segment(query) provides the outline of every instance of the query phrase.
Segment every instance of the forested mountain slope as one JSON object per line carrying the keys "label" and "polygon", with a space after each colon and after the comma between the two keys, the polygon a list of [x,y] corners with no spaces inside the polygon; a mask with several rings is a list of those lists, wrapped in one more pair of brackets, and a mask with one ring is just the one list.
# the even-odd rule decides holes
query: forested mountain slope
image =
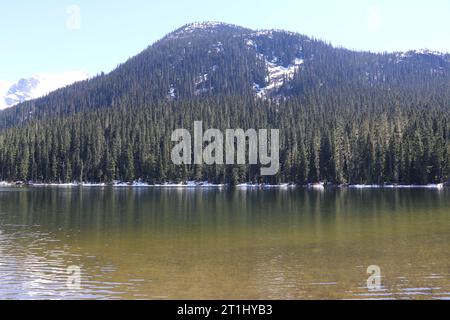
{"label": "forested mountain slope", "polygon": [[[0,180],[23,180],[60,182],[79,181],[145,180],[150,182],[179,181],[190,179],[234,183],[246,181],[287,182],[302,183],[324,181],[339,183],[427,183],[448,181],[450,169],[450,55],[423,50],[403,53],[378,54],[335,48],[321,41],[286,31],[255,31],[236,26],[219,23],[197,23],[184,26],[160,40],[110,73],[60,89],[46,96],[0,112]],[[258,166],[174,166],[170,160],[172,130],[182,127],[190,128],[196,120],[203,120],[206,126],[222,129],[231,128],[280,128],[282,144],[281,157],[281,172],[275,177],[260,178]]]}

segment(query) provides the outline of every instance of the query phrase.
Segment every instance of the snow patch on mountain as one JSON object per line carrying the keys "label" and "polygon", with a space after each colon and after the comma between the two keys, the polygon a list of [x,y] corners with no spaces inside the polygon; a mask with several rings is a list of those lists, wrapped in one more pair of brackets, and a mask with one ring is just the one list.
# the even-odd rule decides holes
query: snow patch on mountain
{"label": "snow patch on mountain", "polygon": [[419,55],[425,55],[442,56],[440,57],[445,56],[445,54],[441,52],[437,51],[430,50],[426,49],[419,49],[421,50],[417,50],[409,51],[409,53],[413,53]]}
{"label": "snow patch on mountain", "polygon": [[208,72],[199,73],[198,75],[194,77],[193,81],[194,91],[194,95],[197,95],[196,96],[205,94],[210,93],[215,90],[214,89],[214,88],[211,84],[211,79],[214,75],[215,71],[216,73],[219,68],[219,65],[213,65],[209,68]]}
{"label": "snow patch on mountain", "polygon": [[205,74],[197,76],[194,80],[195,88],[194,95],[198,96],[199,95],[205,94],[210,92],[214,89],[208,85],[209,75],[210,74],[206,73]]}
{"label": "snow patch on mountain", "polygon": [[250,47],[257,48],[257,46],[254,40],[250,39],[246,39],[246,45]]}
{"label": "snow patch on mountain", "polygon": [[292,36],[298,35],[298,33],[288,31],[280,29],[267,29],[263,30],[258,30],[254,32],[251,33],[250,36],[255,37],[266,37],[270,39],[272,39],[275,34],[282,34]]}
{"label": "snow patch on mountain", "polygon": [[174,84],[172,84],[169,86],[169,90],[168,95],[169,99],[173,100],[176,99],[177,95],[176,97],[176,90]]}
{"label": "snow patch on mountain", "polygon": [[15,106],[20,103],[42,97],[51,92],[79,81],[85,80],[90,77],[88,74],[82,71],[69,71],[71,72],[57,73],[42,73],[36,74],[29,78],[23,78],[12,84],[0,83],[0,110]]}
{"label": "snow patch on mountain", "polygon": [[209,21],[205,21],[207,22],[196,22],[189,24],[186,25],[180,29],[179,28],[179,32],[184,33],[192,33],[197,30],[201,29],[202,30],[208,29],[212,29],[216,28],[220,26],[226,25],[226,24],[219,22]]}
{"label": "snow patch on mountain", "polygon": [[259,98],[265,98],[271,93],[282,87],[286,82],[294,79],[295,74],[299,71],[300,67],[304,64],[304,60],[299,58],[294,59],[292,63],[286,67],[282,65],[276,63],[279,61],[276,57],[269,61],[267,59],[264,55],[258,53],[258,58],[264,60],[266,65],[267,71],[267,76],[265,80],[265,86],[263,87],[255,83],[253,87],[256,95]]}
{"label": "snow patch on mountain", "polygon": [[395,57],[395,63],[399,63],[404,61],[407,59],[417,56],[418,56],[438,57],[443,58],[448,57],[448,55],[444,53],[438,51],[434,51],[426,49],[421,49],[419,50],[412,50],[404,52],[398,52],[394,53]]}
{"label": "snow patch on mountain", "polygon": [[205,74],[197,76],[194,80],[195,85],[197,86],[202,84],[208,81],[208,73],[205,73]]}
{"label": "snow patch on mountain", "polygon": [[222,42],[218,41],[220,42],[215,43],[217,44],[212,45],[210,50],[209,51],[210,54],[214,52],[214,53],[219,54],[217,53],[221,53],[225,50],[224,49]]}
{"label": "snow patch on mountain", "polygon": [[198,31],[213,33],[217,31],[218,29],[223,28],[244,29],[238,26],[221,22],[208,21],[206,22],[196,22],[188,24],[175,31],[168,35],[168,39],[177,39],[185,37],[193,34]]}
{"label": "snow patch on mountain", "polygon": [[[304,59],[297,57],[287,66],[282,64],[280,59],[272,53],[270,57],[266,54],[260,52],[256,37],[263,36],[271,36],[276,32],[282,32],[275,30],[262,30],[252,34],[250,38],[244,38],[245,43],[249,50],[255,50],[257,58],[265,63],[267,76],[266,75],[264,86],[260,84],[254,83],[253,88],[255,95],[259,98],[267,98],[271,93],[275,92],[279,89],[286,83],[294,79],[295,75],[300,69],[300,68],[304,63]],[[302,55],[302,50],[300,47],[299,51],[299,55]]]}

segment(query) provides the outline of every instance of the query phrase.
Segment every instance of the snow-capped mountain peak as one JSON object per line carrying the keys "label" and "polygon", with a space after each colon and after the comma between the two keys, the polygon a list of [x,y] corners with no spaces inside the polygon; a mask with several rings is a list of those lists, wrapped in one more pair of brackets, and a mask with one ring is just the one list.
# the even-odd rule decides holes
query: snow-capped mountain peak
{"label": "snow-capped mountain peak", "polygon": [[8,82],[4,81],[0,81],[0,111],[3,107],[4,109],[4,103],[5,105],[4,98],[5,96],[12,84]]}
{"label": "snow-capped mountain peak", "polygon": [[23,78],[14,83],[0,82],[0,110],[11,107],[23,102],[41,97],[51,92],[79,81],[89,78],[88,74],[82,71],[69,71],[71,72],[55,73],[40,73],[28,78]]}

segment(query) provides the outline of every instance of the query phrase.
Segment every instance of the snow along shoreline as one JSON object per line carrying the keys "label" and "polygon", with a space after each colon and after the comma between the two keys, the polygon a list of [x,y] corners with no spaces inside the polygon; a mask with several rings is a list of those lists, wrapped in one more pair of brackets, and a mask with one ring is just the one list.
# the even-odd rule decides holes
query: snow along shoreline
{"label": "snow along shoreline", "polygon": [[214,184],[206,182],[189,182],[176,184],[174,183],[154,184],[150,184],[141,182],[125,183],[121,182],[105,183],[80,183],[76,182],[68,183],[36,183],[30,182],[26,183],[21,181],[13,183],[9,182],[0,182],[0,187],[12,187],[16,186],[39,187],[101,187],[124,188],[154,187],[181,188],[220,188],[228,186],[224,184]]}
{"label": "snow along shoreline", "polygon": [[[226,188],[230,186],[227,184],[217,184],[206,182],[208,181],[202,182],[188,181],[183,183],[174,183],[150,184],[141,182],[125,183],[121,182],[105,183],[80,183],[76,182],[70,183],[34,183],[30,182],[26,183],[21,181],[17,182],[4,182],[0,181],[0,187],[68,187],[66,188],[77,187],[89,188],[96,187],[127,188],[177,188],[184,189],[195,188],[197,189]],[[416,185],[396,185],[392,184],[380,185],[373,184],[369,185],[362,185],[358,184],[354,185],[326,185],[323,183],[319,183],[304,185],[298,185],[291,183],[286,183],[274,185],[266,184],[243,183],[234,186],[239,189],[290,189],[298,187],[302,187],[317,190],[324,190],[328,188],[368,189],[435,189],[439,190],[450,185],[442,183],[438,184]]]}

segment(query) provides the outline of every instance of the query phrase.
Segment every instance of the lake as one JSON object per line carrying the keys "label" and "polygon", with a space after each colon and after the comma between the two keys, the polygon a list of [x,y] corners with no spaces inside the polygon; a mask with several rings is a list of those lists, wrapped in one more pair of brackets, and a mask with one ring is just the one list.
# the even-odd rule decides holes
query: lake
{"label": "lake", "polygon": [[[404,189],[338,189],[314,190],[303,188],[288,190],[268,190],[121,188],[62,188],[50,187],[0,188],[0,299],[432,299],[450,299],[450,190]],[[80,287],[70,287],[68,270],[72,265],[80,269]],[[368,266],[379,266],[380,275],[376,287],[368,286]]]}

